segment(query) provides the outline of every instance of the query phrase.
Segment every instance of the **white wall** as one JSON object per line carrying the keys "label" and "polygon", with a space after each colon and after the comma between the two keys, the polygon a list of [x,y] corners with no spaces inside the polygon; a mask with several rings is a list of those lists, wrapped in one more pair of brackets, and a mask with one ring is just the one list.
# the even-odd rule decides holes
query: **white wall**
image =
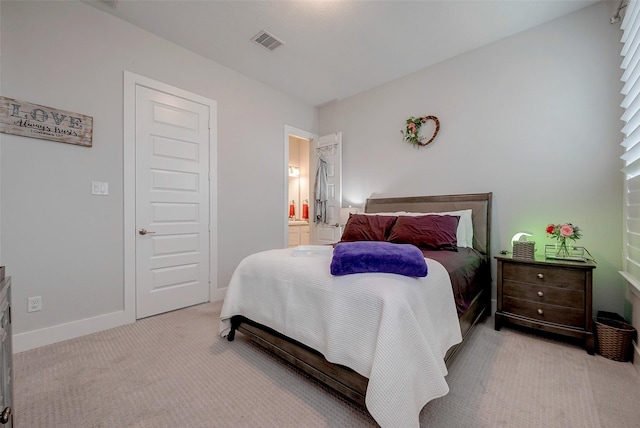
{"label": "white wall", "polygon": [[[24,335],[54,326],[87,321],[123,309],[123,71],[127,70],[217,101],[218,109],[218,271],[211,274],[218,287],[225,287],[238,262],[246,255],[264,249],[282,247],[285,230],[282,218],[285,201],[284,124],[315,132],[317,128],[316,110],[267,86],[187,51],[81,2],[2,2],[1,21],[1,95],[92,116],[94,120],[93,148],[89,148],[1,134],[2,168],[1,230],[2,262],[13,279],[14,330],[19,351]],[[105,198],[90,195],[90,181],[108,181],[110,194]],[[42,296],[43,311],[32,313],[25,312],[28,296]]]}
{"label": "white wall", "polygon": [[[622,312],[624,297],[623,284],[620,276],[622,240],[622,192],[620,114],[620,29],[609,23],[610,9],[608,4],[600,3],[565,17],[431,67],[422,71],[319,109],[320,134],[343,131],[343,203],[360,203],[371,195],[389,196],[489,192],[494,194],[492,246],[494,254],[503,249],[510,249],[509,241],[515,232],[526,230],[533,232],[538,253],[543,252],[543,244],[553,242],[543,233],[548,223],[571,222],[583,228],[584,238],[578,242],[591,252],[597,261],[594,277],[594,309]],[[442,127],[435,142],[424,148],[417,149],[402,141],[401,131],[408,116],[436,115]],[[406,54],[417,55],[436,41],[421,40]]]}
{"label": "white wall", "polygon": [[[632,309],[632,316],[626,319],[635,327],[637,331],[640,331],[640,291],[631,285],[628,286],[626,296]],[[637,336],[633,342],[633,364],[640,375],[640,338]]]}

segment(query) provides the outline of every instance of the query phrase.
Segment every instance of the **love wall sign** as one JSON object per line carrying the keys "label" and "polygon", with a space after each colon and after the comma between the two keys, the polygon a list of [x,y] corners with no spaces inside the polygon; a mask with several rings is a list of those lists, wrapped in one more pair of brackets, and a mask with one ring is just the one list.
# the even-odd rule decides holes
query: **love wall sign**
{"label": "love wall sign", "polygon": [[0,97],[0,132],[10,134],[88,147],[92,147],[93,117],[61,110],[4,97]]}

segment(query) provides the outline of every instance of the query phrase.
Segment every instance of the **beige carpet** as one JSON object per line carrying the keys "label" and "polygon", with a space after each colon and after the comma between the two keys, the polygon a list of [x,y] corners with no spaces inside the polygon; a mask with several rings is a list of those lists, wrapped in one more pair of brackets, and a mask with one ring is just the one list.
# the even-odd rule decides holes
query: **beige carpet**
{"label": "beige carpet", "polygon": [[[220,303],[200,305],[138,321],[134,324],[14,355],[15,423],[18,428],[49,427],[366,427],[377,426],[364,409],[350,403],[249,342],[240,333],[231,344],[217,335],[219,307]],[[578,346],[505,328],[496,333],[490,318],[476,329],[455,360],[447,378],[451,391],[447,396],[430,402],[421,412],[421,427],[640,427],[640,379],[631,363],[614,362],[598,355],[590,356]]]}

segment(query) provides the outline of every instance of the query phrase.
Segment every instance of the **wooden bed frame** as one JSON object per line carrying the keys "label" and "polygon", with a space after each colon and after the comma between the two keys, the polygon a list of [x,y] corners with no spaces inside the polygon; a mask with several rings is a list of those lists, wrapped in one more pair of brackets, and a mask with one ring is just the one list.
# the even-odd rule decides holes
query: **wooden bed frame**
{"label": "wooden bed frame", "polygon": [[[234,340],[236,329],[260,345],[346,397],[364,406],[368,379],[346,367],[328,362],[320,353],[263,325],[241,316],[234,316],[231,320],[231,330],[228,336],[229,342]],[[490,260],[491,215],[492,193],[469,194],[368,199],[365,206],[366,213],[408,211],[406,212],[440,212],[473,209],[472,219],[474,231],[473,246]],[[490,313],[490,302],[491,281],[490,277],[482,290],[474,299],[466,313],[459,318],[463,342],[450,348],[445,357],[445,362],[448,368],[454,356],[477,322]]]}

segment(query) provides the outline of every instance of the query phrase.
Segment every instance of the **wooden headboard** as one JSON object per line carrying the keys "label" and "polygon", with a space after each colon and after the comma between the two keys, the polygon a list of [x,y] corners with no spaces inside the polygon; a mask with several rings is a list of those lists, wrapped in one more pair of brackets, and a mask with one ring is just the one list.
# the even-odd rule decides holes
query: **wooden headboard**
{"label": "wooden headboard", "polygon": [[488,193],[426,196],[383,198],[370,198],[366,200],[365,213],[394,212],[402,211],[411,212],[425,213],[453,211],[472,209],[472,220],[474,232],[473,248],[490,257],[491,253],[490,239],[491,235],[491,216],[492,192]]}

